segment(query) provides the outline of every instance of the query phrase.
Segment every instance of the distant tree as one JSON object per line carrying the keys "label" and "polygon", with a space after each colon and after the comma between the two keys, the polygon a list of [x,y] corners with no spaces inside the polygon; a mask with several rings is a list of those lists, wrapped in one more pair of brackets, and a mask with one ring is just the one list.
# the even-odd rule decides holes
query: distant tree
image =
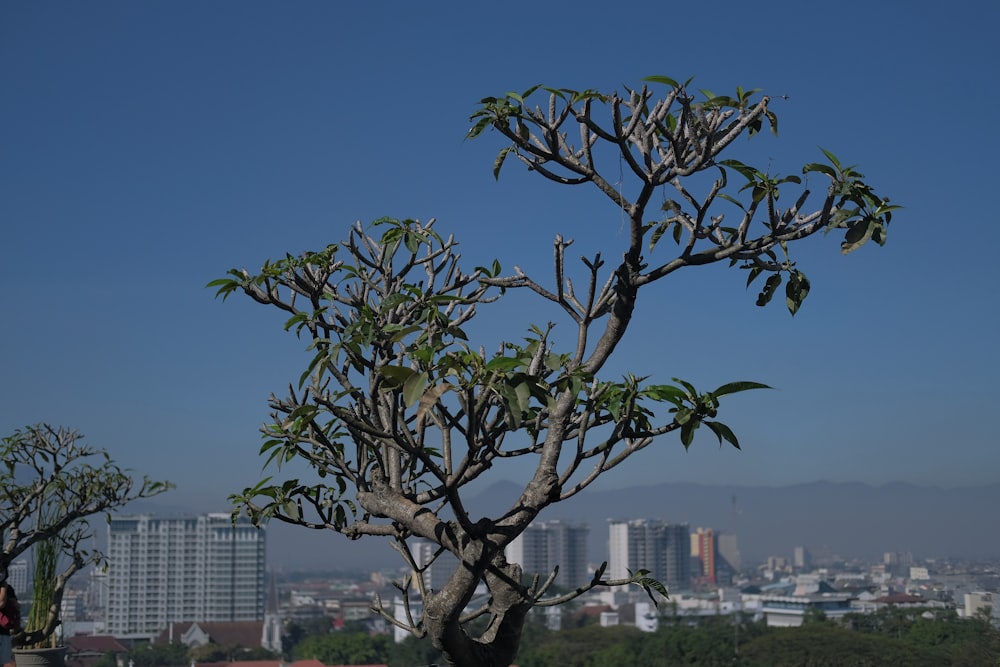
{"label": "distant tree", "polygon": [[433,645],[428,636],[418,637],[410,635],[401,642],[393,642],[388,645],[386,663],[390,667],[417,667],[438,664],[441,659],[440,652]]}
{"label": "distant tree", "polygon": [[[420,574],[410,539],[428,540],[461,563],[441,590],[429,590],[419,575],[400,585],[400,593],[408,606],[413,591],[422,598],[423,610],[400,619],[380,600],[374,606],[386,619],[421,636],[428,634],[448,664],[507,666],[515,655],[526,614],[533,606],[559,604],[595,586],[637,583],[651,590],[666,591],[641,571],[623,580],[610,580],[599,567],[591,582],[564,595],[546,595],[554,577],[523,583],[520,567],[505,561],[504,550],[545,508],[579,493],[661,436],[677,432],[685,448],[703,425],[723,442],[739,447],[735,433],[716,418],[721,398],[762,384],[738,380],[707,392],[676,378],[674,384],[654,384],[646,376],[626,375],[622,380],[599,375],[624,338],[642,291],[682,269],[721,263],[745,271],[747,285],[764,278],[757,305],[767,305],[784,281],[786,307],[794,314],[811,287],[805,275],[790,257],[790,244],[834,228],[845,231],[841,248],[845,254],[872,240],[884,244],[893,207],[864,182],[861,174],[825,150],[826,162],[805,164],[804,177],[775,173],[722,155],[738,137],[777,130],[769,98],[738,88],[734,97],[694,92],[667,77],[651,77],[640,89],[616,93],[532,88],[524,93],[487,97],[471,118],[473,139],[492,127],[507,142],[493,165],[497,176],[507,159],[516,158],[541,177],[565,185],[592,185],[612,202],[605,224],[625,225],[621,246],[581,258],[579,275],[569,268],[566,253],[572,241],[555,235],[553,275],[549,284],[516,268],[506,274],[497,260],[466,270],[460,266],[456,242],[434,230],[433,221],[378,219],[371,228],[355,226],[341,244],[266,263],[258,273],[235,269],[210,284],[224,297],[238,291],[285,313],[285,328],[309,339],[312,359],[286,397],[272,396],[273,421],[265,426],[262,453],[275,466],[306,465],[283,479],[267,478],[232,498],[257,521],[278,520],[321,530],[332,529],[352,539],[380,535],[391,540],[411,570]],[[550,324],[527,325],[525,342],[505,342],[495,353],[468,342],[467,325],[479,310],[513,290],[528,290],[572,324],[572,334],[560,347]],[[462,492],[499,462],[513,457],[533,461],[534,470],[517,499],[491,516],[470,516]],[[729,351],[701,351],[696,340],[682,338],[686,353],[739,354],[746,352],[738,338]],[[486,585],[490,594],[483,608],[469,609],[478,585]],[[466,624],[474,618],[486,618],[483,632],[471,632]],[[685,322],[679,308],[675,317],[679,334]],[[814,205],[810,181],[822,191]]]}
{"label": "distant tree", "polygon": [[193,661],[199,663],[226,662],[256,660],[272,660],[279,657],[272,652],[260,646],[246,647],[235,644],[223,644],[209,643],[188,649],[186,665]]}
{"label": "distant tree", "polygon": [[296,646],[293,657],[297,660],[316,659],[326,665],[350,665],[373,664],[385,662],[388,656],[388,649],[391,639],[385,635],[372,635],[365,633],[340,632],[322,636],[310,636]]}
{"label": "distant tree", "polygon": [[180,642],[171,642],[164,644],[155,644],[149,643],[136,645],[127,654],[124,664],[132,663],[136,667],[177,667],[189,665],[188,648]]}
{"label": "distant tree", "polygon": [[[634,627],[628,626],[614,626],[610,627],[592,626],[585,628],[579,628],[550,632],[539,635],[517,655],[517,664],[521,667],[545,667],[557,665],[561,667],[589,667],[614,663],[610,661],[638,655],[638,648],[644,637],[643,633]],[[630,659],[625,659],[621,664],[642,664]]]}
{"label": "distant tree", "polygon": [[823,623],[827,621],[827,616],[824,610],[818,607],[812,606],[808,606],[804,612],[802,621],[804,625],[815,623]]}
{"label": "distant tree", "polygon": [[332,618],[325,616],[318,616],[313,618],[293,620],[286,625],[282,634],[282,653],[287,656],[291,656],[297,644],[309,636],[322,636],[330,633],[332,629]]}
{"label": "distant tree", "polygon": [[864,634],[846,629],[831,623],[814,623],[797,628],[780,628],[765,634],[740,647],[740,663],[754,667],[839,667],[846,665],[861,667],[881,667],[885,665],[905,665],[909,667],[939,667],[950,663],[948,650],[941,647],[918,647],[888,636]]}
{"label": "distant tree", "polygon": [[35,610],[22,631],[12,638],[16,645],[33,645],[52,635],[60,623],[61,603],[66,584],[74,574],[89,565],[104,563],[104,554],[92,545],[96,528],[91,522],[95,517],[101,519],[136,499],[152,497],[168,490],[171,484],[145,478],[137,479],[114,462],[107,451],[84,443],[82,434],[73,429],[45,424],[38,424],[19,429],[0,441],[3,465],[0,469],[0,581],[6,581],[10,563],[46,543],[55,551],[49,578],[35,582],[36,591],[44,587],[49,594],[48,604]]}

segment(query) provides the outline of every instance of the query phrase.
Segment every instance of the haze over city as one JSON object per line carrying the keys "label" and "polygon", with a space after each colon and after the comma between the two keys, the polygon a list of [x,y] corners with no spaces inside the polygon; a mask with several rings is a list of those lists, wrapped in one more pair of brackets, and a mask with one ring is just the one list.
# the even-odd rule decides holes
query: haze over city
{"label": "haze over city", "polygon": [[[260,479],[259,426],[267,417],[266,396],[297,380],[309,357],[278,315],[241,298],[221,303],[205,285],[233,267],[258,268],[264,260],[340,242],[352,223],[388,216],[438,219],[437,231],[457,236],[469,266],[500,260],[547,277],[556,233],[575,239],[574,258],[610,246],[622,232],[620,213],[585,189],[559,188],[512,167],[493,180],[497,137],[463,141],[478,99],[535,85],[622,90],[651,75],[667,75],[722,94],[741,86],[771,94],[780,136],[762,134],[745,146],[776,172],[796,174],[828,148],[905,208],[894,217],[886,244],[841,257],[838,238],[815,238],[797,250],[813,291],[794,319],[779,303],[757,309],[743,273],[721,266],[693,270],[652,290],[660,305],[642,310],[610,373],[646,373],[662,383],[678,376],[704,389],[747,378],[775,387],[725,399],[720,417],[738,433],[743,449],[720,448],[710,434],[700,434],[688,452],[670,435],[600,483],[601,490],[669,482],[778,487],[820,480],[965,488],[1000,483],[1000,453],[991,415],[1000,401],[995,248],[1000,247],[990,163],[1000,147],[992,112],[1000,101],[991,76],[1000,57],[994,34],[1000,11],[993,3],[845,2],[835,8],[788,3],[673,6],[659,21],[640,18],[659,3],[637,3],[632,11],[593,2],[551,3],[535,9],[383,3],[120,3],[4,3],[0,13],[0,219],[3,223],[5,307],[0,360],[0,431],[42,421],[76,427],[126,466],[178,485],[163,502],[204,511],[227,510],[226,496]],[[510,305],[483,310],[469,337],[491,349],[552,318],[540,301],[520,296]],[[516,466],[491,479],[519,479]]]}

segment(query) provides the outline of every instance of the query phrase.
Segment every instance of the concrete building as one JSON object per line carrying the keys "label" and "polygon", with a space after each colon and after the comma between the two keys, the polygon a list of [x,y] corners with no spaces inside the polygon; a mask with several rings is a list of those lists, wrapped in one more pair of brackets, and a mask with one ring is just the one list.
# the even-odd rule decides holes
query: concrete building
{"label": "concrete building", "polygon": [[738,540],[736,535],[731,533],[719,533],[717,537],[718,556],[726,565],[729,570],[734,573],[739,572],[742,567],[742,561],[738,545]]}
{"label": "concrete building", "polygon": [[717,546],[716,535],[712,529],[698,528],[696,533],[691,533],[692,547],[691,556],[696,559],[700,567],[700,578],[703,583],[716,584],[716,566]]}
{"label": "concrete building", "polygon": [[264,617],[267,588],[265,578],[265,532],[241,517],[234,525],[228,512],[177,518],[159,518],[149,515],[117,516],[109,524],[106,616],[108,633],[120,638],[151,638],[175,622],[261,621]]}
{"label": "concrete building", "polygon": [[555,585],[564,589],[574,588],[588,582],[590,578],[587,567],[587,537],[590,529],[584,524],[573,524],[555,520],[546,522],[533,523],[511,543],[506,552],[507,561],[521,565],[524,574],[540,574],[543,580],[558,566],[559,570],[554,581]]}
{"label": "concrete building", "polygon": [[435,556],[439,548],[436,544],[424,539],[415,539],[410,542],[410,551],[416,565],[422,569],[422,577],[425,587],[434,591],[440,591],[446,584],[458,566],[458,560],[452,553],[445,551]]}
{"label": "concrete building", "polygon": [[629,576],[628,571],[648,570],[651,576],[667,586],[669,591],[689,589],[691,577],[691,538],[688,524],[669,524],[661,521],[641,520],[613,521],[609,524],[609,556],[608,577],[613,578],[624,578]]}
{"label": "concrete building", "polygon": [[983,613],[996,617],[998,611],[994,606],[993,593],[982,591],[975,591],[964,594],[964,617],[971,618]]}
{"label": "concrete building", "polygon": [[28,586],[28,563],[27,559],[19,559],[9,564],[7,571],[7,581],[14,589],[20,599],[29,600],[31,591]]}

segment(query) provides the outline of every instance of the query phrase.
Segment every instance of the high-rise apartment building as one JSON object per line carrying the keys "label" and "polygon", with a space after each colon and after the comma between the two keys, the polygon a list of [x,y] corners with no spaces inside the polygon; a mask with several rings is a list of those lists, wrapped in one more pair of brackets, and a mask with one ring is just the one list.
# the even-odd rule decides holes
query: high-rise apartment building
{"label": "high-rise apartment building", "polygon": [[559,570],[554,582],[555,585],[563,588],[575,588],[589,581],[587,565],[587,538],[589,530],[585,524],[574,524],[553,520],[551,521],[533,523],[508,546],[506,553],[507,561],[521,565],[524,574],[541,574],[543,579],[558,566]]}
{"label": "high-rise apartment building", "polygon": [[29,578],[28,571],[28,559],[20,559],[9,564],[7,571],[7,581],[14,589],[17,595],[23,599],[30,599],[30,595],[31,591],[28,585]]}
{"label": "high-rise apartment building", "polygon": [[410,544],[410,550],[416,565],[421,568],[424,585],[430,590],[439,591],[446,585],[458,566],[458,559],[450,552],[444,551],[434,557],[438,550],[438,545],[427,540],[415,539]]}
{"label": "high-rise apartment building", "polygon": [[609,557],[608,577],[613,578],[624,578],[629,576],[628,571],[648,570],[651,576],[667,586],[669,590],[685,590],[690,587],[691,571],[690,555],[691,547],[690,530],[688,524],[669,524],[661,521],[641,520],[611,522],[609,526]]}
{"label": "high-rise apartment building", "polygon": [[120,637],[151,637],[173,622],[196,621],[236,621],[263,620],[265,610],[265,532],[242,517],[234,525],[229,514],[219,513],[180,518],[159,518],[148,515],[114,517],[109,525],[107,601],[107,633]]}
{"label": "high-rise apartment building", "polygon": [[717,548],[716,535],[712,529],[698,528],[696,532],[691,535],[692,547],[691,555],[700,563],[700,577],[704,583],[715,584],[717,580],[716,565]]}

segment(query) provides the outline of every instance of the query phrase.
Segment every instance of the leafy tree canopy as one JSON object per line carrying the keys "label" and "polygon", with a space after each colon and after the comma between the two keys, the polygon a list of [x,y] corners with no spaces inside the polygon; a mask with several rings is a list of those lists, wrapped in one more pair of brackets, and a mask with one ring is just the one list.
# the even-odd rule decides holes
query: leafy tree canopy
{"label": "leafy tree canopy", "polygon": [[[556,184],[594,187],[610,201],[608,224],[628,224],[622,246],[567,264],[568,238],[555,234],[553,272],[549,279],[503,268],[498,259],[463,267],[454,237],[439,234],[433,221],[388,218],[353,227],[341,243],[265,263],[257,273],[238,268],[211,284],[223,298],[238,292],[284,313],[285,328],[308,340],[312,358],[285,397],[272,396],[273,421],[265,425],[261,452],[270,468],[306,466],[308,473],[271,476],[233,497],[256,521],[274,519],[354,537],[388,537],[416,576],[399,586],[407,613],[400,619],[380,600],[374,606],[388,621],[431,639],[451,665],[507,665],[514,658],[526,613],[535,606],[561,603],[595,586],[638,583],[654,594],[667,592],[644,571],[613,581],[600,567],[590,582],[564,595],[546,594],[554,576],[523,581],[520,567],[505,560],[504,549],[547,507],[578,493],[660,437],[676,432],[685,448],[703,426],[721,442],[740,447],[736,434],[717,417],[722,398],[766,385],[738,380],[706,391],[683,379],[661,384],[641,374],[612,379],[600,373],[628,331],[640,291],[682,269],[720,263],[745,272],[747,286],[763,279],[756,303],[768,304],[783,283],[786,308],[794,315],[810,292],[810,282],[790,256],[791,245],[815,234],[840,229],[845,254],[872,240],[882,245],[895,206],[872,190],[855,167],[844,164],[831,152],[786,177],[723,155],[737,138],[777,129],[777,117],[760,91],[738,88],[732,96],[700,92],[666,77],[651,77],[639,88],[609,93],[540,87],[483,99],[471,118],[470,139],[491,130],[505,143],[493,165],[496,176],[511,158]],[[526,335],[489,352],[468,339],[467,326],[480,310],[513,290],[532,292],[575,327],[568,341],[556,341],[551,324],[523,323]],[[531,460],[535,469],[515,502],[490,516],[470,516],[462,491],[499,462],[516,458]],[[416,557],[413,539],[431,542],[435,555],[449,553],[460,565],[441,590],[431,590],[421,576],[429,563]],[[484,606],[469,608],[480,584],[490,591]],[[413,595],[422,600],[422,614],[409,604]],[[467,622],[482,617],[487,620],[474,630]]]}
{"label": "leafy tree canopy", "polygon": [[[65,585],[74,574],[89,564],[98,564],[104,561],[104,554],[92,547],[94,532],[91,519],[121,508],[133,500],[158,495],[172,487],[169,483],[134,477],[115,463],[106,451],[83,443],[81,434],[73,429],[45,424],[38,424],[21,429],[0,440],[3,464],[0,468],[0,534],[3,538],[0,554],[0,581],[6,580],[9,565],[32,548],[51,557],[45,578],[48,600],[44,607],[32,611],[34,623],[12,638],[17,645],[31,645],[51,636],[59,624],[59,613]],[[43,588],[39,580],[35,590]]]}

